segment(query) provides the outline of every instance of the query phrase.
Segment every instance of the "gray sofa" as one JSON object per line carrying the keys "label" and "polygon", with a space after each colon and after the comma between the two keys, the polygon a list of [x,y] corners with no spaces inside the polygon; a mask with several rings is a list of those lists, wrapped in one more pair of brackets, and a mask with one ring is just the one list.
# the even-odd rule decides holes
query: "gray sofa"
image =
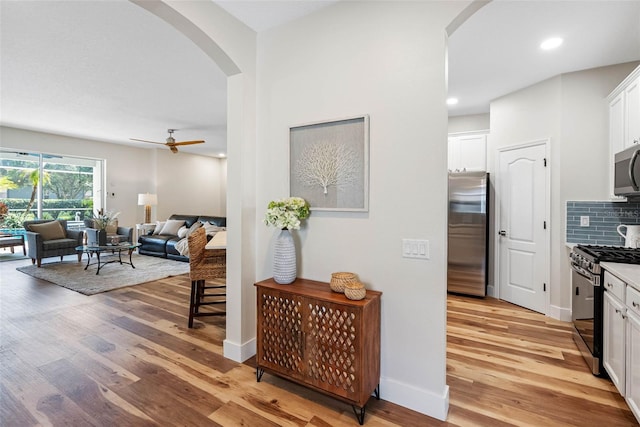
{"label": "gray sofa", "polygon": [[[139,236],[138,241],[141,245],[138,250],[140,254],[160,257],[188,262],[189,258],[180,254],[174,245],[182,239],[176,235],[164,235],[152,234],[153,230],[147,234]],[[218,227],[226,227],[226,217],[198,215],[189,215],[175,214],[167,218],[173,220],[183,220],[186,227],[191,227],[195,222],[208,223]]]}

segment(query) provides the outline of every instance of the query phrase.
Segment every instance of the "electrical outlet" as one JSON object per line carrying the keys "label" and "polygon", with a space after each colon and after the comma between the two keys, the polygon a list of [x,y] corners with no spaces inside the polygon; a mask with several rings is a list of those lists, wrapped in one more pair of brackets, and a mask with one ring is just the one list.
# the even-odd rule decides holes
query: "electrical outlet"
{"label": "electrical outlet", "polygon": [[590,223],[590,217],[588,216],[581,216],[580,219],[580,226],[583,227],[589,227]]}

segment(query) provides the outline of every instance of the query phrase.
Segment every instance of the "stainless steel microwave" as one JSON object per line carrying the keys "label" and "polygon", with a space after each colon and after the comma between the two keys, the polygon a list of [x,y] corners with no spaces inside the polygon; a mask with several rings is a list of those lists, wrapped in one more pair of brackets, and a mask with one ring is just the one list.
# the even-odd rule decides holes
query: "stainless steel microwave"
{"label": "stainless steel microwave", "polygon": [[640,145],[634,145],[614,155],[614,194],[619,196],[632,197],[640,197]]}

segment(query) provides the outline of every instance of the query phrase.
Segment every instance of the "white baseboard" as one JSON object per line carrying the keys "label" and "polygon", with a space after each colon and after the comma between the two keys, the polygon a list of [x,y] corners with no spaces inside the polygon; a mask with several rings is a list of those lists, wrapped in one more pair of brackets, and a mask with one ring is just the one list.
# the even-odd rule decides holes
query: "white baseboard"
{"label": "white baseboard", "polygon": [[232,360],[241,363],[250,358],[256,354],[256,339],[254,338],[241,345],[239,345],[226,339],[223,342],[223,353],[224,357]]}
{"label": "white baseboard", "polygon": [[570,309],[557,306],[553,305],[549,305],[549,311],[548,316],[561,321],[572,322],[572,314]]}
{"label": "white baseboard", "polygon": [[449,406],[449,386],[446,385],[441,395],[403,383],[387,378],[381,377],[380,390],[381,398],[391,402],[438,419],[442,421],[446,420]]}

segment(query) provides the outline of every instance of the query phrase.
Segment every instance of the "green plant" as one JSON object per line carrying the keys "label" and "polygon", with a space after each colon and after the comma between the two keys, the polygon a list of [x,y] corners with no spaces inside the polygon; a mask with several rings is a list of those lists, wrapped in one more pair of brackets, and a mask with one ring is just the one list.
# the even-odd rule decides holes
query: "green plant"
{"label": "green plant", "polygon": [[2,224],[4,228],[14,229],[23,227],[23,223],[26,219],[25,213],[8,213],[4,218]]}
{"label": "green plant", "polygon": [[100,210],[94,215],[93,219],[95,224],[98,229],[106,229],[106,227],[113,223],[119,214],[119,212],[115,213]]}

